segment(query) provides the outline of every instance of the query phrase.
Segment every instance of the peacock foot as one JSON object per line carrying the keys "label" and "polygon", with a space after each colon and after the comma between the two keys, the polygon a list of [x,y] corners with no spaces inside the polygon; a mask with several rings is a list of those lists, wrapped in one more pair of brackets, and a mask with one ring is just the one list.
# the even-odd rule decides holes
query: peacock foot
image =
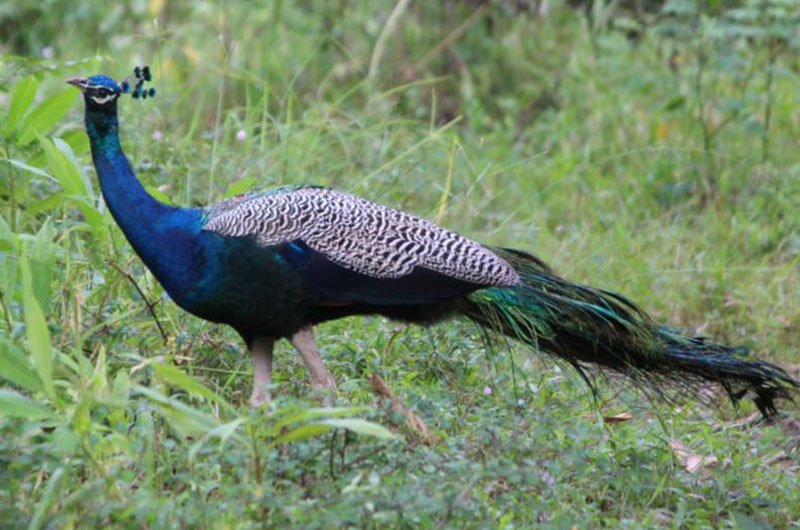
{"label": "peacock foot", "polygon": [[270,402],[271,398],[270,392],[265,388],[261,387],[255,384],[250,398],[250,406],[255,409],[262,405]]}

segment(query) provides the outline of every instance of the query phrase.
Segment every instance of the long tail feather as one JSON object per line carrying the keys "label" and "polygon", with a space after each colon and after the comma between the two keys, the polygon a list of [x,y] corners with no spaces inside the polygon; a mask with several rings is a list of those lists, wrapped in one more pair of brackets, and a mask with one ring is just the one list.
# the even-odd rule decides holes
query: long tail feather
{"label": "long tail feather", "polygon": [[800,388],[800,384],[779,367],[766,362],[741,358],[742,349],[725,346],[703,338],[687,336],[676,331],[656,324],[630,301],[617,294],[568,282],[552,273],[543,262],[526,253],[508,249],[492,249],[513,265],[523,280],[520,286],[482,289],[469,295],[465,315],[483,327],[521,341],[573,365],[595,390],[584,368],[588,364],[607,368],[631,377],[635,382],[648,384],[658,389],[665,383],[696,390],[708,381],[722,386],[734,403],[749,394],[764,417],[768,419],[777,413],[775,402],[777,398],[791,398]]}

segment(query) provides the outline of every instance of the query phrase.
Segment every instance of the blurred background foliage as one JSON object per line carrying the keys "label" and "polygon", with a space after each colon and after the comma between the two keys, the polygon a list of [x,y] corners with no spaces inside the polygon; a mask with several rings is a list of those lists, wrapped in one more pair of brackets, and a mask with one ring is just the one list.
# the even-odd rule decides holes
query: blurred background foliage
{"label": "blurred background foliage", "polygon": [[[429,331],[368,319],[323,325],[321,339],[340,387],[340,408],[320,410],[305,400],[305,372],[288,350],[278,350],[276,401],[266,415],[246,410],[251,367],[235,334],[180,313],[134,256],[101,202],[90,163],[77,92],[63,84],[65,77],[105,73],[121,80],[135,65],[151,64],[159,96],[154,100],[121,102],[123,141],[141,179],[161,200],[193,206],[252,189],[299,183],[332,185],[436,220],[477,240],[533,250],[570,279],[622,291],[671,323],[752,347],[759,356],[790,366],[796,364],[800,337],[800,160],[796,151],[800,124],[800,3],[796,0],[580,0],[304,1],[236,2],[141,0],[113,3],[21,0],[0,4],[0,379],[0,520],[13,527],[143,526],[466,527],[595,526],[786,527],[800,519],[795,409],[778,425],[758,428],[732,420],[752,410],[657,407],[614,385],[597,403],[568,373],[512,348],[489,349],[470,329],[448,324]],[[371,393],[365,376],[379,372],[443,440],[439,447],[423,447]],[[690,474],[665,442],[672,438],[720,458],[720,468]],[[622,408],[634,414],[613,429],[602,419]]]}

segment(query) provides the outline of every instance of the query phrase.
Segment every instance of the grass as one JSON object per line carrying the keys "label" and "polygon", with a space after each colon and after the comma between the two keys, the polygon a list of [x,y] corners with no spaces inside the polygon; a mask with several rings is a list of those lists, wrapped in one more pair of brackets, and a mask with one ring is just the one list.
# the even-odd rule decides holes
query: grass
{"label": "grass", "polygon": [[[235,6],[202,1],[184,9],[160,3],[88,7],[22,2],[7,10],[1,68],[0,258],[0,517],[9,527],[257,527],[358,528],[791,527],[800,519],[796,406],[785,403],[782,421],[769,425],[747,423],[755,407],[652,402],[618,380],[603,385],[597,401],[571,370],[548,363],[521,347],[499,343],[491,350],[468,324],[448,323],[431,329],[409,328],[371,317],[321,325],[320,342],[339,387],[336,410],[320,410],[309,400],[305,369],[286,343],[276,350],[276,400],[267,415],[247,410],[252,367],[233,331],[197,320],[178,310],[133,253],[99,201],[76,95],[57,96],[39,119],[30,110],[60,91],[65,77],[103,72],[120,78],[135,64],[151,64],[159,94],[155,100],[122,102],[122,139],[142,181],[157,195],[180,205],[201,204],[250,189],[302,183],[331,185],[432,219],[482,242],[532,250],[570,280],[613,289],[637,301],[659,320],[751,348],[753,356],[794,367],[800,338],[800,202],[796,54],[784,53],[770,63],[761,40],[695,31],[683,41],[652,27],[633,42],[610,24],[602,28],[557,2],[541,17],[500,1],[484,9],[468,2],[410,3],[387,36],[378,62],[372,56],[394,3],[301,2]],[[422,445],[391,410],[372,395],[366,376],[378,373],[442,440],[437,446]],[[689,472],[676,441],[698,456],[718,460]],[[14,110],[27,93],[32,75],[39,89],[17,117]],[[708,20],[722,25],[724,14],[710,12]],[[380,425],[402,436],[388,441]]]}

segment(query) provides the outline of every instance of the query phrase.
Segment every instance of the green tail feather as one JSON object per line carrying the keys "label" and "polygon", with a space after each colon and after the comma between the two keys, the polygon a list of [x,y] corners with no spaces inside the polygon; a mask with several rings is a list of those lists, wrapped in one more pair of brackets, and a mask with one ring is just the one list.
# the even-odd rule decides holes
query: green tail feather
{"label": "green tail feather", "polygon": [[715,343],[704,338],[691,337],[654,323],[644,312],[622,296],[590,287],[573,284],[553,274],[544,263],[529,254],[509,249],[492,249],[516,268],[522,280],[521,286],[483,289],[469,295],[466,316],[484,327],[521,341],[573,365],[594,390],[591,380],[583,368],[588,363],[619,372],[656,389],[663,388],[665,383],[693,390],[708,382],[720,384],[734,403],[749,393],[763,416],[768,419],[776,414],[775,398],[790,398],[800,388],[800,384],[779,367],[766,362],[739,358],[742,348],[733,348]]}

